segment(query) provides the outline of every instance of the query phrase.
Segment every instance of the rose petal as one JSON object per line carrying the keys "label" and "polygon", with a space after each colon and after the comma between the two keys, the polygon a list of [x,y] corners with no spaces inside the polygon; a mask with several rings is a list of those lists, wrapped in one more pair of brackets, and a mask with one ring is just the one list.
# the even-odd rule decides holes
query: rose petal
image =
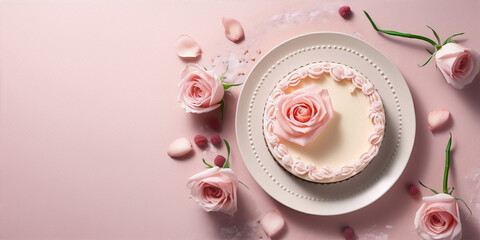
{"label": "rose petal", "polygon": [[175,46],[177,55],[182,58],[195,58],[201,55],[202,52],[200,47],[190,36],[186,35],[181,35],[176,41]]}
{"label": "rose petal", "polygon": [[428,115],[427,120],[430,131],[433,131],[445,125],[449,118],[450,113],[445,109],[438,109],[440,110],[435,110],[430,112]]}
{"label": "rose petal", "polygon": [[228,39],[233,42],[237,42],[243,39],[244,37],[244,32],[241,24],[235,19],[228,17],[223,17],[222,20],[225,30],[225,34],[227,38]]}
{"label": "rose petal", "polygon": [[264,230],[268,236],[273,237],[276,235],[284,228],[285,222],[283,218],[280,213],[276,210],[274,210],[270,212],[261,217],[260,222],[261,225]]}
{"label": "rose petal", "polygon": [[183,137],[175,140],[168,146],[167,153],[170,157],[180,157],[185,155],[192,151],[193,149],[192,145],[189,140]]}

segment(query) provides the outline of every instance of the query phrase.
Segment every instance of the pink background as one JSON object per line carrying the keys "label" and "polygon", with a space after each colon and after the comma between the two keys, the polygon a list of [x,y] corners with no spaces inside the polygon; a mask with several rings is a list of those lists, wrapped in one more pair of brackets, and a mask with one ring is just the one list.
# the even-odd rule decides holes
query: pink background
{"label": "pink background", "polygon": [[[464,45],[480,51],[480,28],[477,17],[480,7],[478,1],[378,1],[224,1],[209,0],[151,1],[68,1],[52,0],[48,1],[0,1],[0,239],[242,239],[256,237],[257,226],[255,221],[261,214],[276,208],[285,216],[287,227],[279,239],[342,239],[341,228],[345,225],[353,226],[359,239],[418,239],[412,222],[422,199],[408,195],[406,186],[419,180],[437,189],[441,189],[444,163],[444,151],[450,130],[454,136],[450,185],[456,187],[454,195],[462,197],[472,208],[473,216],[461,205],[464,239],[480,239],[480,166],[478,144],[480,140],[480,77],[465,89],[457,90],[447,84],[433,62],[422,68],[416,66],[428,58],[424,42],[387,37],[374,32],[361,10],[368,10],[380,27],[421,34],[433,37],[426,24],[434,27],[443,39],[454,33],[467,32],[457,40]],[[219,112],[204,116],[185,113],[176,102],[177,87],[184,64],[176,55],[173,47],[177,37],[182,34],[189,34],[200,44],[204,52],[198,63],[221,73],[227,60],[230,66],[229,81],[241,82],[256,62],[273,47],[294,36],[315,31],[337,31],[354,35],[374,45],[396,64],[406,79],[414,98],[417,120],[417,132],[412,156],[401,178],[383,197],[363,209],[344,215],[329,217],[306,215],[283,206],[264,192],[250,175],[242,160],[236,144],[234,124],[235,107],[241,87],[235,88],[226,98],[226,117],[221,135],[232,144],[232,167],[239,177],[250,189],[239,186],[238,212],[232,217],[219,213],[206,213],[190,199],[186,183],[188,177],[204,169],[201,158],[213,159],[217,152],[225,154],[225,147],[202,150],[195,146],[195,153],[186,159],[174,160],[167,156],[166,149],[170,141],[183,136],[191,139],[199,133],[211,136],[214,132],[206,126],[205,119]],[[235,44],[225,39],[221,16],[233,16],[243,24],[247,36],[243,42]],[[452,121],[444,130],[433,134],[427,129],[426,118],[428,111],[446,107],[451,113]],[[354,13],[352,19],[344,20],[336,12],[339,6],[350,4]],[[249,58],[248,63],[236,64],[237,59]],[[431,195],[427,189],[421,189],[421,196]]]}

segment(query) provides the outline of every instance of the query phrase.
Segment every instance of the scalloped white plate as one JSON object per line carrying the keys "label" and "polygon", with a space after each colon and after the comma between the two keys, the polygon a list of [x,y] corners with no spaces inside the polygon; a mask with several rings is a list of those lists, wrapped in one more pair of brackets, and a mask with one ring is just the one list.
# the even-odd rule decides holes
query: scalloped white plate
{"label": "scalloped white plate", "polygon": [[[244,161],[251,174],[261,187],[272,197],[283,204],[293,209],[306,213],[317,215],[336,215],[351,212],[364,207],[378,199],[395,183],[402,173],[409,159],[414,143],[416,125],[414,107],[411,95],[405,80],[397,68],[382,54],[368,43],[347,34],[330,32],[318,32],[304,35],[288,40],[276,47],[264,56],[253,69],[246,80],[239,98],[236,115],[236,127],[237,141]],[[386,133],[379,153],[363,171],[354,177],[342,182],[331,184],[315,184],[300,179],[292,175],[277,164],[269,152],[264,140],[262,125],[263,114],[266,101],[270,93],[281,79],[294,69],[318,61],[331,61],[347,65],[357,70],[369,79],[374,85],[380,94],[384,104],[386,116]]]}

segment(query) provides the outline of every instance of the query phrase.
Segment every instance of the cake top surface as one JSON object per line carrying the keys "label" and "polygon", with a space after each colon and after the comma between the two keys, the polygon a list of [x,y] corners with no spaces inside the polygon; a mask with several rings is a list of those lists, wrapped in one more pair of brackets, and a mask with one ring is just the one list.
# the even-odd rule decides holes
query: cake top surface
{"label": "cake top surface", "polygon": [[279,82],[268,98],[264,116],[264,133],[267,144],[274,158],[286,169],[298,177],[315,182],[334,182],[346,179],[360,172],[373,158],[378,152],[383,137],[385,125],[385,117],[382,103],[379,95],[370,82],[359,72],[342,64],[323,62],[308,65],[297,69],[289,74]]}

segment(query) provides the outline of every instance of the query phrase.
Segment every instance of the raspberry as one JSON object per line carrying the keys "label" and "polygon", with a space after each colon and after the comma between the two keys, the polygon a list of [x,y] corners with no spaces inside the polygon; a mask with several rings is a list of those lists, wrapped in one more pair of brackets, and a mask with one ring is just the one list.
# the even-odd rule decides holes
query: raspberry
{"label": "raspberry", "polygon": [[348,226],[343,230],[343,233],[345,240],[353,240],[355,236],[355,232],[354,232],[353,228],[352,228]]}
{"label": "raspberry", "polygon": [[412,196],[414,196],[418,194],[419,192],[419,190],[417,186],[413,184],[410,184],[408,187],[408,193]]}
{"label": "raspberry", "polygon": [[221,139],[219,135],[217,134],[213,135],[210,139],[211,143],[215,145],[219,145],[221,143]]}
{"label": "raspberry", "polygon": [[209,127],[212,129],[217,131],[221,129],[221,121],[217,118],[211,118],[208,123]]}
{"label": "raspberry", "polygon": [[201,135],[196,135],[194,138],[194,140],[195,144],[199,147],[203,147],[208,143],[208,139],[205,136]]}
{"label": "raspberry", "polygon": [[214,160],[214,164],[219,167],[223,167],[224,164],[226,160],[225,157],[221,156],[223,155],[218,155]]}
{"label": "raspberry", "polygon": [[351,11],[350,7],[348,6],[344,6],[340,7],[338,11],[341,16],[341,17],[346,18],[350,15]]}

